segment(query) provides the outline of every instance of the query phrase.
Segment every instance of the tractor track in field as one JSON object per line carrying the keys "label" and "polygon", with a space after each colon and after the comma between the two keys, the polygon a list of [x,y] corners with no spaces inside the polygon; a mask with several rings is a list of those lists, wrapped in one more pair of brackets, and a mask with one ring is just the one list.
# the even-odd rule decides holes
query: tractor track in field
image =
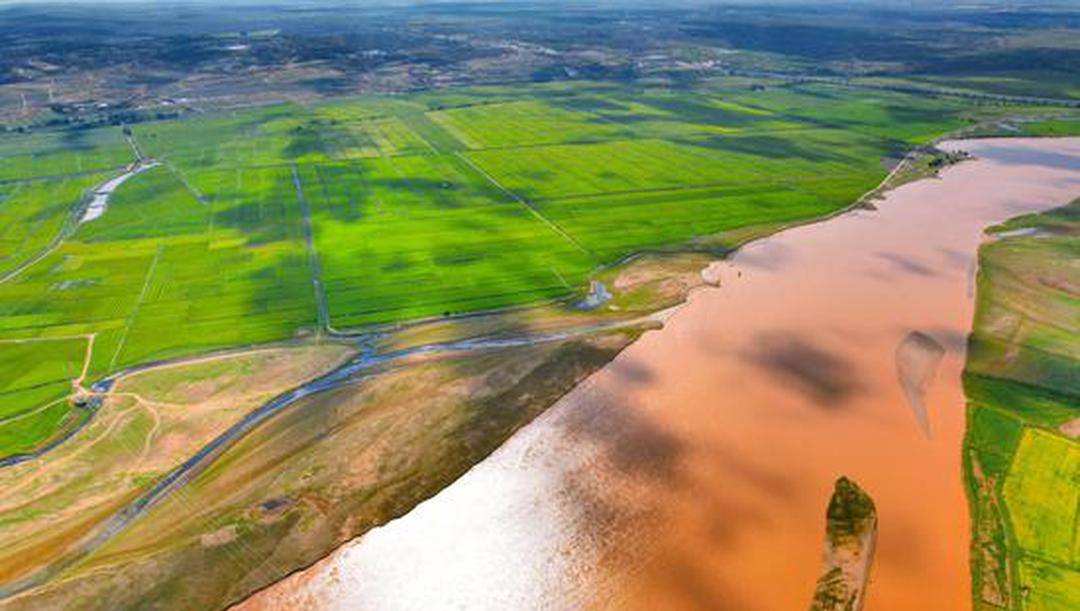
{"label": "tractor track in field", "polygon": [[536,206],[503,185],[490,174],[466,156],[456,151],[455,156],[484,178],[493,186],[516,202],[525,207],[531,214],[580,251],[595,260],[599,259],[594,252],[587,248],[561,227],[541,213]]}
{"label": "tractor track in field", "polygon": [[321,334],[334,335],[331,324],[322,276],[321,263],[314,242],[310,206],[304,192],[297,165],[293,162],[290,166],[293,183],[303,218],[302,225],[308,264],[312,280],[312,286],[317,318],[317,333]]}

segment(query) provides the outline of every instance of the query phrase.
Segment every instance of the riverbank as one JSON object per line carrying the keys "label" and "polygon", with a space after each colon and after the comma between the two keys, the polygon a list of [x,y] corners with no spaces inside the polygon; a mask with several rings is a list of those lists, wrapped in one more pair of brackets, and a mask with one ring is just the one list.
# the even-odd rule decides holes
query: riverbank
{"label": "riverbank", "polygon": [[[647,334],[462,478],[406,516],[347,545],[312,568],[253,598],[244,607],[420,609],[438,602],[474,608],[648,608],[663,601],[666,608],[695,608],[705,600],[723,600],[732,608],[801,608],[820,569],[819,542],[820,505],[838,474],[850,474],[876,500],[881,516],[880,539],[867,608],[956,610],[968,602],[967,515],[958,451],[963,430],[960,372],[972,308],[968,293],[982,228],[1021,211],[1051,207],[1071,198],[1080,183],[1068,160],[1080,155],[1076,141],[985,140],[942,144],[943,148],[971,150],[979,159],[946,169],[940,179],[908,184],[888,194],[873,210],[861,210],[754,242],[708,271],[722,288],[697,290],[661,331]],[[897,379],[896,349],[913,330],[933,338],[947,350],[925,397],[933,438],[926,438]],[[935,499],[934,512],[925,511],[927,498]]]}
{"label": "riverbank", "polygon": [[1080,328],[1076,325],[1080,318],[1080,199],[1067,206],[1044,213],[1017,217],[989,230],[990,239],[980,247],[976,313],[965,372],[967,430],[964,441],[964,465],[972,516],[972,594],[975,609],[1080,608],[1080,577],[1074,553],[1078,479],[1080,475],[1080,421],[1076,408],[1080,403]]}

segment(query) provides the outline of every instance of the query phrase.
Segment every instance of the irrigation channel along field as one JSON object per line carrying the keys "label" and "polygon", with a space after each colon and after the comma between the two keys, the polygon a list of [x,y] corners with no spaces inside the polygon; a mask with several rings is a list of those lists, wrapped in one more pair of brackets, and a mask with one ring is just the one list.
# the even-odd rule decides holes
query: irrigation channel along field
{"label": "irrigation channel along field", "polygon": [[[124,605],[167,599],[198,581],[196,606],[223,606],[319,558],[334,546],[403,512],[446,485],[652,324],[654,311],[680,302],[708,260],[751,238],[848,208],[881,183],[904,157],[922,151],[907,173],[933,173],[931,141],[949,132],[979,130],[1012,116],[1039,118],[1040,107],[732,77],[684,88],[592,82],[475,88],[269,106],[118,127],[5,135],[0,150],[0,475],[7,494],[0,509],[0,590],[12,605]],[[83,215],[96,190],[126,172],[99,215]],[[88,482],[73,476],[90,468],[110,475]],[[342,447],[369,448],[343,466]],[[110,580],[113,573],[127,575],[123,588]],[[512,405],[493,417],[490,405]]]}

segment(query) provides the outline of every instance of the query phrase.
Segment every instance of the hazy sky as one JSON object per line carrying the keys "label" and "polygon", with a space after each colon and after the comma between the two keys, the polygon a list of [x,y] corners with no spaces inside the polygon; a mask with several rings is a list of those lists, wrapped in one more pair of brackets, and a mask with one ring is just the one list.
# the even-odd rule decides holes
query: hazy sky
{"label": "hazy sky", "polygon": [[0,5],[31,5],[62,4],[86,6],[96,4],[181,4],[219,6],[223,4],[278,5],[340,5],[363,6],[402,6],[426,4],[482,3],[501,4],[523,3],[534,4],[541,3],[608,6],[622,5],[644,7],[648,6],[761,4],[787,5],[840,4],[863,5],[882,5],[901,9],[906,6],[917,6],[922,8],[997,7],[1005,6],[1018,7],[1071,7],[1080,8],[1080,0],[761,0],[0,0]]}

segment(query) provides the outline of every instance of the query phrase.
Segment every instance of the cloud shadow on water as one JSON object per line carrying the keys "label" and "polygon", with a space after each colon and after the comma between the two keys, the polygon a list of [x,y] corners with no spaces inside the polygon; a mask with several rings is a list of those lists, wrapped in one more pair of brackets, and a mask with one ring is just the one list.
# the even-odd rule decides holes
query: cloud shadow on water
{"label": "cloud shadow on water", "polygon": [[603,396],[589,401],[570,411],[561,423],[569,437],[593,442],[599,444],[604,456],[612,466],[625,475],[646,478],[674,487],[680,486],[681,480],[678,471],[678,464],[684,454],[685,449],[680,439],[657,423],[651,421],[631,404],[621,402],[617,397]]}
{"label": "cloud shadow on water", "polygon": [[748,363],[767,373],[781,383],[799,392],[821,407],[828,409],[837,409],[865,388],[859,377],[857,364],[807,339],[791,334],[765,333],[756,335],[752,345],[741,352],[742,358]]}
{"label": "cloud shadow on water", "polygon": [[890,264],[895,269],[908,274],[924,277],[931,277],[938,274],[930,267],[910,257],[896,253],[878,252],[876,256]]}
{"label": "cloud shadow on water", "polygon": [[788,246],[774,240],[768,240],[745,247],[737,256],[737,263],[746,267],[769,271],[779,271],[785,268],[791,262],[793,257]]}
{"label": "cloud shadow on water", "polygon": [[618,358],[608,366],[609,372],[613,375],[621,382],[638,385],[648,383],[654,380],[654,374],[652,370],[639,361],[628,358]]}
{"label": "cloud shadow on water", "polygon": [[1005,146],[987,146],[978,150],[978,156],[983,157],[1004,165],[1048,167],[1069,170],[1080,170],[1080,156],[1054,151],[1040,151],[1007,145]]}
{"label": "cloud shadow on water", "polygon": [[966,272],[970,266],[973,259],[972,257],[959,250],[947,247],[942,247],[937,250],[942,258],[951,268]]}

